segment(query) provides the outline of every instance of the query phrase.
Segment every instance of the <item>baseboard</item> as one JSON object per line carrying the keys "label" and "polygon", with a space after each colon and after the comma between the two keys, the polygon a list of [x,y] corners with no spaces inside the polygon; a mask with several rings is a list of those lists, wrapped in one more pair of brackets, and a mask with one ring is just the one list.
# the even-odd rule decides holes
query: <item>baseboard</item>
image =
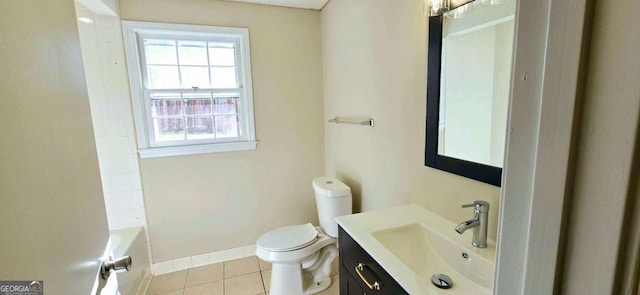
{"label": "baseboard", "polygon": [[198,255],[180,258],[172,260],[156,263],[154,263],[152,269],[153,275],[160,275],[179,271],[191,268],[203,266],[222,262],[251,256],[255,256],[256,245],[248,245],[250,246],[245,246]]}

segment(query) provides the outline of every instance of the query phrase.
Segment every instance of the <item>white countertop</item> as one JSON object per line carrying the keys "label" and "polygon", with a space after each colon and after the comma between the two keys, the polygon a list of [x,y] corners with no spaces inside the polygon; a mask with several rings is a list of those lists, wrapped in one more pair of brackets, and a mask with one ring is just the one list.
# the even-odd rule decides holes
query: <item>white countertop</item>
{"label": "white countertop", "polygon": [[336,220],[341,227],[401,285],[411,295],[430,294],[456,295],[461,294],[467,295],[474,294],[492,294],[492,290],[478,286],[461,274],[451,268],[447,268],[446,272],[454,281],[453,288],[444,290],[434,287],[430,280],[430,275],[420,274],[413,271],[375,238],[372,233],[394,228],[416,224],[421,224],[432,228],[447,238],[461,245],[464,251],[473,255],[478,255],[477,259],[485,259],[489,261],[491,266],[495,269],[495,259],[496,251],[495,242],[488,241],[489,247],[482,249],[471,246],[472,229],[461,235],[454,231],[456,224],[419,206],[414,204],[398,207],[338,217]]}

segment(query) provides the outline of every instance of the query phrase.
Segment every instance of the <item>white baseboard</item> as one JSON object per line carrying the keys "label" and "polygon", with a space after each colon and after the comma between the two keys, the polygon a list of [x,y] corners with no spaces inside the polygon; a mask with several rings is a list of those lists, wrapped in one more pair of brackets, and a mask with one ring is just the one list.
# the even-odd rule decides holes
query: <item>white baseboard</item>
{"label": "white baseboard", "polygon": [[154,262],[152,270],[154,275],[160,275],[179,271],[191,268],[203,266],[251,256],[255,256],[256,245],[248,245],[250,246],[245,246],[198,255],[180,258],[163,262],[155,263]]}

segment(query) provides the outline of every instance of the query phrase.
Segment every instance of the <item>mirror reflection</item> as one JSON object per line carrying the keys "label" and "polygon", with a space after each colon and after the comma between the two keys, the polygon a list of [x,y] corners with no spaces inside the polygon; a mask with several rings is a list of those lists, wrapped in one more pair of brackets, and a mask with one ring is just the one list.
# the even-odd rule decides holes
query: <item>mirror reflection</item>
{"label": "mirror reflection", "polygon": [[515,1],[508,1],[498,4],[487,1],[476,1],[459,7],[445,14],[443,18],[440,93],[437,153],[441,155],[497,167],[503,167],[510,82],[514,28]]}

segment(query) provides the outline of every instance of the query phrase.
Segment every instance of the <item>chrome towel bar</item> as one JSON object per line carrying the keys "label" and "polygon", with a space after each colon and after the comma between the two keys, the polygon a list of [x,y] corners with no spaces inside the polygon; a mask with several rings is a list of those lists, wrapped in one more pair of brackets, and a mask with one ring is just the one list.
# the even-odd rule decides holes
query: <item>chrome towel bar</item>
{"label": "chrome towel bar", "polygon": [[331,123],[340,124],[351,124],[356,125],[369,126],[374,127],[374,119],[371,118],[362,120],[350,119],[341,119],[340,117],[336,117],[333,119],[331,119],[327,122]]}

